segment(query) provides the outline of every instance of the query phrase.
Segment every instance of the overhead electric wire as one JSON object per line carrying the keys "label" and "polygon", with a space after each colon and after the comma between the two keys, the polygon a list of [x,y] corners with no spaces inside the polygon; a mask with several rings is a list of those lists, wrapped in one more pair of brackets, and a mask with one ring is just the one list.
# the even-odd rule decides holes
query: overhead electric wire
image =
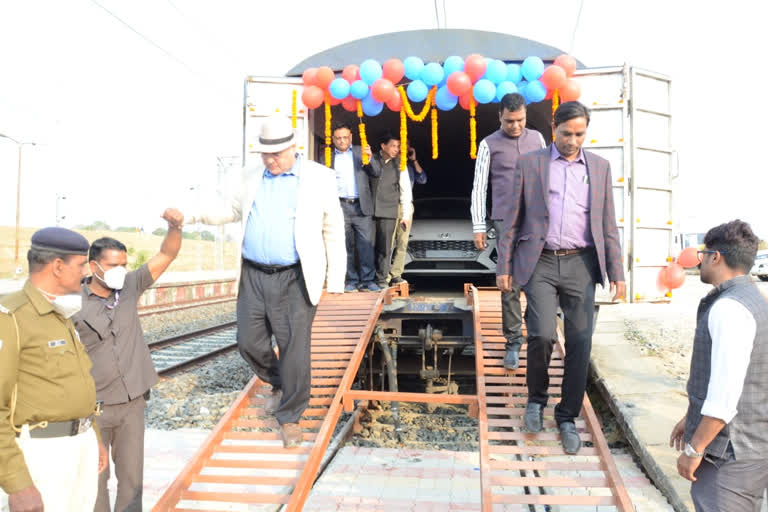
{"label": "overhead electric wire", "polygon": [[572,34],[571,42],[569,50],[569,54],[573,53],[575,43],[575,39],[580,20],[581,15],[584,4],[584,0],[581,0],[575,23]]}

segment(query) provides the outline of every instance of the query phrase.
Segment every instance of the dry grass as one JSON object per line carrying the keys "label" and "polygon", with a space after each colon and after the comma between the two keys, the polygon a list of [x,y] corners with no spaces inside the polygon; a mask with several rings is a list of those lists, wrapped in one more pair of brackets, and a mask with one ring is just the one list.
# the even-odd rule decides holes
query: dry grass
{"label": "dry grass", "polygon": [[[231,242],[223,244],[223,261],[217,263],[216,254],[216,243],[211,241],[193,240],[183,240],[180,254],[168,269],[170,271],[186,271],[232,269],[236,268],[237,259],[239,255],[239,249],[236,244]],[[106,231],[87,231],[77,230],[90,241],[105,236],[109,236],[117,239],[124,243],[133,253],[129,258],[129,263],[133,262],[142,255],[149,258],[159,251],[163,238],[148,233],[144,234]],[[0,278],[8,278],[13,277],[14,267],[15,227],[0,226]],[[26,276],[27,271],[26,254],[30,246],[31,237],[38,228],[21,228],[19,244],[19,260]]]}

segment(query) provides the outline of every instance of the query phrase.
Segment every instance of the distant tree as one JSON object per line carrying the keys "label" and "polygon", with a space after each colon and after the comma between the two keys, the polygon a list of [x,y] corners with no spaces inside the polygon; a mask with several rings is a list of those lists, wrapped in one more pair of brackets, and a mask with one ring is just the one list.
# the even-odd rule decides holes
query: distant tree
{"label": "distant tree", "polygon": [[202,240],[211,241],[215,241],[215,235],[212,233],[208,231],[202,231],[201,234],[201,238]]}
{"label": "distant tree", "polygon": [[154,235],[158,236],[162,236],[164,237],[167,233],[167,229],[161,228],[157,228],[151,233]]}
{"label": "distant tree", "polygon": [[188,239],[193,240],[198,239],[197,233],[195,232],[182,232],[182,238],[184,239]]}
{"label": "distant tree", "polygon": [[122,226],[121,227],[117,227],[114,231],[119,232],[129,232],[131,233],[138,232],[138,228],[136,227]]}
{"label": "distant tree", "polygon": [[81,229],[88,230],[99,230],[110,231],[111,229],[109,225],[105,222],[101,221],[96,221],[91,224],[85,226]]}
{"label": "distant tree", "polygon": [[137,253],[133,262],[128,265],[131,270],[135,270],[139,268],[148,261],[149,257],[149,252],[142,250]]}

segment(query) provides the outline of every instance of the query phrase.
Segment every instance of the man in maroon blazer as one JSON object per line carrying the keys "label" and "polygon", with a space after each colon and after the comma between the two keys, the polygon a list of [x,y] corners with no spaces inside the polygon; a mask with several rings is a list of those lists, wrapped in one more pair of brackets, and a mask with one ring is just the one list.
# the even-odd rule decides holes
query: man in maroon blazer
{"label": "man in maroon blazer", "polygon": [[615,299],[624,298],[626,290],[618,229],[616,223],[609,161],[582,149],[590,117],[589,109],[576,101],[561,104],[554,114],[554,144],[546,148],[521,156],[516,167],[515,183],[510,212],[499,239],[499,258],[497,266],[497,284],[502,292],[509,292],[515,283],[522,286],[527,298],[526,322],[528,331],[527,383],[529,396],[525,416],[526,429],[535,433],[542,429],[542,411],[548,400],[548,370],[556,328],[556,315],[558,303],[564,314],[566,352],[561,400],[555,408],[555,418],[560,431],[564,450],[570,454],[576,453],[582,445],[573,419],[579,414],[585,392],[593,329],[595,284],[603,284],[606,273]]}

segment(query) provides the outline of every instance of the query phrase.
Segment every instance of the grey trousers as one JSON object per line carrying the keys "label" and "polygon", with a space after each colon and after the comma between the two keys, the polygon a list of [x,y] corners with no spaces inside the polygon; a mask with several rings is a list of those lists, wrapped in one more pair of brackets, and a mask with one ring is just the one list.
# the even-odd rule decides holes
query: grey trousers
{"label": "grey trousers", "polygon": [[526,318],[528,331],[527,366],[526,378],[530,402],[546,405],[548,398],[549,377],[548,370],[552,352],[552,340],[556,338],[556,318],[558,303],[564,314],[565,358],[561,401],[555,406],[555,418],[558,424],[573,420],[580,412],[586,387],[591,348],[594,319],[595,276],[599,274],[597,258],[594,249],[566,256],[558,256],[542,252],[530,281],[523,287],[526,294],[527,304]]}
{"label": "grey trousers", "polygon": [[[127,403],[114,405],[105,405],[101,415],[96,418],[103,443],[110,454],[114,464],[117,481],[117,493],[114,512],[141,512],[142,506],[145,425],[144,414],[146,403],[143,397],[139,397]],[[97,500],[94,508],[94,512],[110,512],[110,500],[108,488],[108,481],[110,477],[110,469],[108,468],[99,475]]]}
{"label": "grey trousers", "polygon": [[[297,423],[309,403],[311,378],[310,341],[312,324],[317,307],[312,305],[307,294],[300,266],[273,274],[265,273],[243,261],[237,304],[237,343],[240,354],[251,367],[257,376],[274,387],[282,390],[282,400],[274,414],[279,424]],[[280,356],[278,360],[272,347],[271,336],[275,336]]]}
{"label": "grey trousers", "polygon": [[[502,328],[503,334],[506,339],[505,349],[510,350],[515,349],[519,350],[523,342],[522,327],[522,313],[520,299],[521,286],[515,282],[511,292],[501,294],[502,314]],[[493,220],[496,233],[502,233],[503,221]]]}
{"label": "grey trousers", "polygon": [[755,460],[711,459],[707,455],[695,473],[697,480],[692,483],[691,494],[696,512],[760,512],[764,493],[768,485],[768,460],[764,458]]}
{"label": "grey trousers", "polygon": [[351,204],[341,200],[341,205],[345,221],[345,238],[347,254],[347,267],[345,285],[357,286],[362,283],[374,282],[375,266],[373,235],[373,221],[371,216],[367,216],[362,213],[359,202]]}

